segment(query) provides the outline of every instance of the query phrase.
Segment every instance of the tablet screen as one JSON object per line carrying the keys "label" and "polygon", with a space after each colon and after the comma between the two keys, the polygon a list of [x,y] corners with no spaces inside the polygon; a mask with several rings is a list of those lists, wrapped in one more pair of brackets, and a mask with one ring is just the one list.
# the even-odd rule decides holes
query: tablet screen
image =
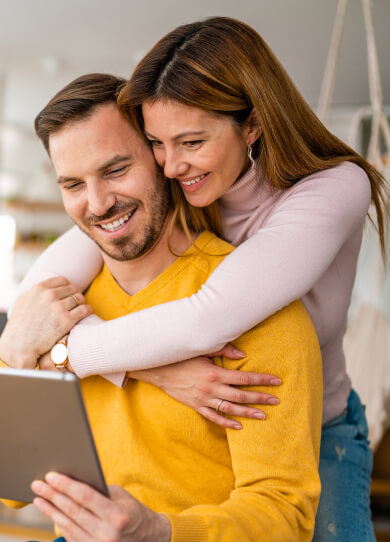
{"label": "tablet screen", "polygon": [[35,496],[29,486],[34,479],[42,479],[48,471],[60,472],[86,483],[107,496],[107,490],[83,402],[78,380],[73,374],[65,372],[7,369],[0,369],[0,498],[31,502]]}

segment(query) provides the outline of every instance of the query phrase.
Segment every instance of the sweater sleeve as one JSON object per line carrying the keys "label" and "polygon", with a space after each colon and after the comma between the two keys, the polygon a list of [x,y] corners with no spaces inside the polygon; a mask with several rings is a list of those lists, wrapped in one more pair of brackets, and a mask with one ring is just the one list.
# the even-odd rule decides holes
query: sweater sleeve
{"label": "sweater sleeve", "polygon": [[313,175],[299,182],[282,196],[265,224],[221,263],[198,292],[190,297],[157,306],[106,322],[96,320],[93,326],[76,325],[71,332],[68,343],[71,363],[77,375],[82,378],[94,374],[114,373],[118,371],[142,369],[172,363],[218,350],[267,317],[309,291],[328,268],[346,241],[362,224],[367,213],[371,196],[370,183],[364,170],[348,163],[342,166]]}
{"label": "sweater sleeve", "polygon": [[82,292],[86,289],[98,273],[103,264],[103,260],[98,246],[76,226],[75,226],[67,232],[48,247],[43,253],[34,263],[27,273],[20,285],[17,294],[18,296],[30,289],[35,284],[54,276],[64,276]]}
{"label": "sweater sleeve", "polygon": [[172,526],[172,542],[227,542],[233,540],[248,542],[271,540],[275,542],[309,542],[312,538],[320,490],[318,470],[321,424],[322,392],[321,357],[318,343],[310,318],[300,302],[296,302],[241,337],[234,344],[249,353],[243,363],[224,359],[224,367],[247,371],[257,371],[260,365],[269,371],[276,369],[283,379],[279,408],[265,407],[267,418],[263,423],[239,418],[244,428],[240,431],[226,430],[235,480],[235,486],[228,500],[219,505],[206,504],[192,507],[178,514],[167,514]]}

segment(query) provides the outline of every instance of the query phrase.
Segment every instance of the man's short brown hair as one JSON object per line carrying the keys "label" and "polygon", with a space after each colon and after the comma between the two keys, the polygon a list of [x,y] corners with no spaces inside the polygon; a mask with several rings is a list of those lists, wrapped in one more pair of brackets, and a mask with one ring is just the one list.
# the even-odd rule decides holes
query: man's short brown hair
{"label": "man's short brown hair", "polygon": [[77,78],[66,86],[55,95],[36,117],[34,124],[36,133],[41,140],[45,148],[49,154],[49,139],[50,135],[58,131],[66,125],[72,122],[86,118],[92,114],[96,107],[111,102],[116,103],[118,93],[126,80],[109,74],[92,73],[81,76]]}

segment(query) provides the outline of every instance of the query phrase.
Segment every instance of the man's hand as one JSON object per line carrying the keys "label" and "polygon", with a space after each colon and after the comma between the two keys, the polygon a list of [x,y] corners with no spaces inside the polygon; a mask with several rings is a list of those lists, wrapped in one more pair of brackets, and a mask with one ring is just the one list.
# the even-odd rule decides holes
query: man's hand
{"label": "man's hand", "polygon": [[[57,368],[51,359],[50,351],[46,353],[38,359],[39,367],[42,370],[57,371],[62,370]],[[67,372],[71,372],[74,373],[74,372],[69,361],[68,362],[65,369]],[[68,337],[66,336],[60,339],[62,341]]]}
{"label": "man's hand", "polygon": [[0,338],[0,359],[10,366],[17,368],[34,368],[39,357],[44,354],[80,320],[92,313],[92,308],[85,304],[83,295],[63,277],[55,277],[39,283],[18,298],[13,307],[11,316]]}
{"label": "man's hand", "polygon": [[34,505],[55,522],[68,542],[96,542],[103,541],[118,542],[122,541],[141,542],[169,542],[171,537],[171,529],[169,521],[164,515],[155,513],[134,498],[119,486],[109,486],[109,499],[87,485],[74,480],[64,475],[56,473],[48,473],[43,481],[34,481],[31,486],[32,490],[39,496],[34,499]]}

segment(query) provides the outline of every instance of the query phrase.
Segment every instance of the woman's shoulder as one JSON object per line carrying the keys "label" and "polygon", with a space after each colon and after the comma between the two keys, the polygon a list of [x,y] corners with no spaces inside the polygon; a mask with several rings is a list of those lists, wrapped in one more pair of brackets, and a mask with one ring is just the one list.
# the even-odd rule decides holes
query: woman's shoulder
{"label": "woman's shoulder", "polygon": [[369,177],[363,168],[354,163],[347,161],[345,161],[336,166],[320,171],[311,174],[298,181],[295,186],[301,186],[306,185],[307,189],[311,189],[315,190],[318,187],[326,188],[325,183],[326,181],[328,183],[329,189],[334,189],[338,185],[342,188],[358,190],[363,194],[371,196],[371,187]]}
{"label": "woman's shoulder", "polygon": [[313,203],[315,207],[321,208],[321,202],[345,210],[352,209],[353,213],[364,216],[368,211],[371,199],[371,187],[370,180],[366,172],[359,166],[351,162],[346,161],[334,167],[313,173],[303,178],[290,188],[284,192],[279,201],[297,201],[299,205],[304,197],[307,204]]}

